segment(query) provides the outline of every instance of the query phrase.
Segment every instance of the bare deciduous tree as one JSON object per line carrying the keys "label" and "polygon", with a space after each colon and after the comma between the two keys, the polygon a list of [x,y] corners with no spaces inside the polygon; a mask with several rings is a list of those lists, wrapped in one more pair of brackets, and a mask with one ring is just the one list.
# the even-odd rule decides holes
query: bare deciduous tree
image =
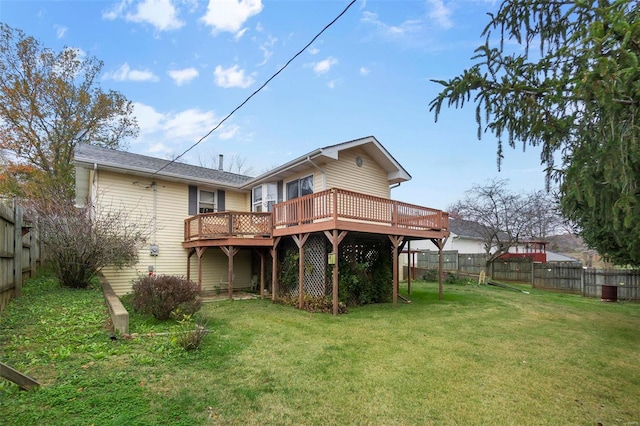
{"label": "bare deciduous tree", "polygon": [[200,166],[215,169],[222,169],[227,172],[245,175],[251,175],[253,172],[253,168],[246,165],[246,157],[242,157],[236,154],[231,155],[221,163],[220,156],[212,152],[207,155],[200,155],[198,159]]}
{"label": "bare deciduous tree", "polygon": [[557,204],[549,194],[543,191],[538,191],[527,194],[515,194],[507,188],[508,180],[494,179],[483,185],[476,184],[470,190],[466,191],[465,198],[449,207],[452,216],[475,223],[475,233],[481,236],[489,263],[519,244],[532,240],[538,240],[543,239],[559,226],[561,219],[557,212]]}
{"label": "bare deciduous tree", "polygon": [[99,205],[88,203],[83,207],[76,207],[60,197],[47,197],[47,202],[32,202],[30,206],[33,214],[37,217],[37,223],[41,230],[42,242],[46,250],[48,263],[61,285],[74,288],[85,288],[89,286],[92,278],[105,266],[114,266],[120,268],[133,265],[137,262],[139,249],[148,241],[149,227],[143,217],[135,221],[124,209],[102,209],[95,206]]}

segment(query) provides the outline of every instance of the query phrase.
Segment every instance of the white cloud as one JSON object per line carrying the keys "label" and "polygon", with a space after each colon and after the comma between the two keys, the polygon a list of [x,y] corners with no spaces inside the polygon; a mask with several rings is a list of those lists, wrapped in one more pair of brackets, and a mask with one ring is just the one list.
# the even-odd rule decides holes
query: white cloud
{"label": "white cloud", "polygon": [[359,70],[359,71],[362,76],[366,76],[370,73],[370,69],[364,66],[362,66]]}
{"label": "white cloud", "polygon": [[430,7],[429,17],[436,21],[440,27],[447,29],[452,27],[453,25],[452,21],[450,20],[451,10],[445,6],[442,0],[427,0]]}
{"label": "white cloud", "polygon": [[218,135],[219,139],[223,140],[227,140],[232,138],[237,134],[239,130],[239,126],[235,125],[230,125],[228,126],[223,126],[221,132],[218,133]]}
{"label": "white cloud", "polygon": [[238,40],[246,33],[248,29],[247,28],[243,28],[235,34],[234,39],[235,40],[237,41]]}
{"label": "white cloud", "polygon": [[258,64],[259,67],[267,63],[273,53],[272,49],[275,44],[278,40],[277,38],[270,35],[268,35],[266,41],[261,44],[259,48],[263,53],[263,61]]}
{"label": "white cloud", "polygon": [[200,19],[207,25],[212,27],[212,33],[225,32],[237,33],[251,16],[259,14],[263,8],[261,0],[209,0],[206,14]]}
{"label": "white cloud", "polygon": [[312,63],[313,71],[318,75],[323,74],[329,71],[333,65],[337,65],[338,61],[335,57],[329,57],[321,61]]}
{"label": "white cloud", "polygon": [[140,130],[140,135],[151,134],[160,131],[162,122],[164,117],[161,113],[156,112],[154,108],[140,103],[134,103],[134,115],[136,116]]}
{"label": "white cloud", "polygon": [[423,23],[418,19],[407,20],[398,25],[389,25],[381,21],[376,13],[364,11],[361,20],[362,22],[374,25],[383,35],[393,37],[400,37],[419,32],[423,27]]}
{"label": "white cloud", "polygon": [[54,25],[54,29],[56,30],[56,38],[59,39],[63,38],[65,34],[68,29],[67,27],[60,25]]}
{"label": "white cloud", "polygon": [[173,30],[181,28],[185,23],[178,18],[178,12],[171,0],[143,0],[137,3],[137,7],[133,8],[133,4],[131,0],[123,0],[109,10],[105,11],[102,15],[104,19],[113,20],[117,18],[123,18],[128,21],[139,23],[147,23],[153,25],[157,31],[162,31]]}
{"label": "white cloud", "polygon": [[183,111],[178,113],[165,116],[163,123],[163,131],[166,137],[171,140],[186,139],[191,140],[194,142],[212,129],[216,125],[217,118],[213,111],[201,111],[195,108]]}
{"label": "white cloud", "polygon": [[214,70],[215,80],[217,85],[224,88],[238,87],[243,88],[247,88],[254,83],[254,79],[250,76],[245,74],[245,70],[241,69],[236,65],[226,69],[222,68],[219,64]]}
{"label": "white cloud", "polygon": [[218,118],[213,111],[204,111],[194,108],[178,112],[160,113],[150,106],[139,103],[134,103],[134,114],[138,121],[141,133],[135,143],[137,145],[146,145],[146,153],[161,153],[170,154],[179,151],[195,142],[211,130],[217,124]]}
{"label": "white cloud", "polygon": [[197,69],[192,67],[179,70],[172,70],[168,71],[168,75],[173,79],[176,85],[180,86],[188,82],[197,77],[198,77],[199,73]]}
{"label": "white cloud", "polygon": [[340,81],[339,79],[333,79],[335,80],[331,80],[327,83],[327,87],[331,89],[335,88],[336,86]]}
{"label": "white cloud", "polygon": [[160,79],[152,72],[148,70],[132,70],[128,64],[129,63],[125,63],[117,70],[112,72],[108,72],[104,74],[103,79],[108,80],[122,81],[145,82],[156,82]]}
{"label": "white cloud", "polygon": [[308,51],[311,55],[315,55],[320,52],[320,50],[314,47],[310,47],[308,50]]}

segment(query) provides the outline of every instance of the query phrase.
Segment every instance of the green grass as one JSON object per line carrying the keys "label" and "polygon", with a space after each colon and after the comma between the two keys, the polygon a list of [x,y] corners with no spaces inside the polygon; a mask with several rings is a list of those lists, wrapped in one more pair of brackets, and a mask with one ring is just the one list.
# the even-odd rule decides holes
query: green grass
{"label": "green grass", "polygon": [[640,304],[603,303],[598,300],[528,289],[530,295],[486,286],[446,285],[442,302],[435,283],[412,282],[411,304],[365,306],[338,317],[306,312],[260,300],[207,303],[203,308],[212,331],[198,351],[185,352],[172,342],[170,336],[156,336],[152,333],[176,330],[171,322],[159,323],[132,313],[130,331],[146,335],[135,339],[111,342],[105,324],[107,315],[100,291],[64,290],[45,278],[29,282],[22,298],[11,303],[0,317],[0,359],[43,382],[42,389],[26,393],[7,381],[0,382],[0,424],[37,425],[71,425],[238,424],[362,424],[409,425],[420,424],[638,424],[640,420],[640,350]]}

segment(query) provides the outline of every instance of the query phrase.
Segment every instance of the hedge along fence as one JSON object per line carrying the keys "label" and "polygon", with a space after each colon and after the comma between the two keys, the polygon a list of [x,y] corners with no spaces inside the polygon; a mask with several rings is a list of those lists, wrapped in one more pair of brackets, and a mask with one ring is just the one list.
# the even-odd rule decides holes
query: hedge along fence
{"label": "hedge along fence", "polygon": [[24,280],[34,276],[41,259],[40,241],[37,228],[25,221],[23,208],[14,201],[8,202],[0,199],[0,312],[2,312],[8,301],[21,295],[22,284]]}

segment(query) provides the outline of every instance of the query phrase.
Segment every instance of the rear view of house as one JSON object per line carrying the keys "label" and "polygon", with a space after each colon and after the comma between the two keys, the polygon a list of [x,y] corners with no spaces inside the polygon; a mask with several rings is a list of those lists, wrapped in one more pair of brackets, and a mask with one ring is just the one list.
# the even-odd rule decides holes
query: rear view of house
{"label": "rear view of house", "polygon": [[391,251],[393,259],[393,296],[396,302],[398,277],[398,253],[407,241],[417,239],[432,241],[438,249],[442,248],[449,234],[447,212],[391,200],[391,187],[410,180],[410,175],[374,137],[367,137],[314,150],[255,178],[141,155],[84,145],[77,148],[75,154],[77,203],[90,201],[102,209],[126,209],[129,220],[149,224],[151,245],[141,251],[138,264],[126,270],[107,269],[103,272],[118,294],[130,292],[132,279],[147,273],[185,275],[198,283],[203,290],[233,291],[240,288],[259,287],[261,296],[267,287],[275,299],[279,293],[278,272],[285,250],[298,248],[298,286],[285,289],[301,298],[305,293],[317,296],[333,295],[335,313],[337,308],[338,274],[338,253],[348,248],[362,256],[372,256],[381,251]]}

